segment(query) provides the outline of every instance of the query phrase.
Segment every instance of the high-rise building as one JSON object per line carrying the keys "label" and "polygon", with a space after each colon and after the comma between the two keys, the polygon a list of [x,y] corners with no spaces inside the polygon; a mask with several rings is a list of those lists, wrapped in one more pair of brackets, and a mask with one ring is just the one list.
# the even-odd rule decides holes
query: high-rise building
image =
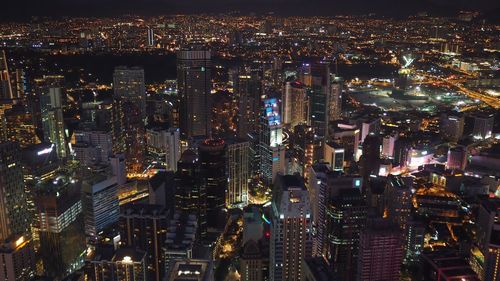
{"label": "high-rise building", "polygon": [[0,99],[12,99],[13,97],[11,83],[8,66],[5,52],[4,50],[0,50]]}
{"label": "high-rise building", "polygon": [[348,162],[355,160],[357,160],[357,154],[359,146],[359,135],[360,131],[356,124],[347,124],[343,122],[334,122],[330,128],[332,130],[329,134],[330,141],[337,143],[344,148],[345,153],[344,156],[344,160]]}
{"label": "high-rise building", "polygon": [[321,138],[325,137],[328,133],[329,121],[330,121],[329,110],[331,95],[331,85],[329,64],[323,63],[316,63],[311,65],[311,75],[310,98],[310,112],[309,110],[311,126],[314,128],[316,134]]}
{"label": "high-rise building", "polygon": [[426,225],[422,222],[416,219],[410,218],[406,223],[405,237],[404,252],[404,257],[403,261],[405,265],[409,265],[410,266],[418,264],[419,261],[424,248],[424,241],[426,230]]}
{"label": "high-rise building", "polygon": [[284,92],[282,102],[282,106],[283,124],[288,127],[293,129],[296,126],[300,124],[307,124],[309,119],[308,111],[309,107],[307,93],[307,88],[300,82],[295,81],[293,82],[286,82],[284,88]]}
{"label": "high-rise building", "polygon": [[89,179],[84,180],[82,184],[82,209],[84,217],[85,229],[85,233],[90,241],[96,242],[100,233],[108,226],[117,222],[119,217],[119,213],[118,186],[116,177],[106,178],[105,176],[97,175]]}
{"label": "high-rise building", "polygon": [[287,175],[278,175],[276,181],[273,194],[272,209],[270,252],[270,281],[301,280],[304,274],[303,261],[304,259],[312,256],[313,237],[312,236],[312,222],[310,202],[308,193],[301,178],[297,176]]}
{"label": "high-rise building", "polygon": [[253,240],[248,240],[242,247],[242,251],[239,259],[241,267],[241,281],[261,281],[266,280],[264,274],[265,274],[264,269],[264,260],[262,251],[261,247],[257,241]]}
{"label": "high-rise building", "polygon": [[203,183],[205,186],[207,214],[207,227],[217,227],[219,220],[218,220],[220,212],[224,207],[225,203],[227,183],[226,171],[225,142],[221,139],[206,139],[199,145],[198,149],[200,168]]}
{"label": "high-rise building", "polygon": [[44,273],[49,277],[61,279],[77,270],[83,266],[86,249],[86,245],[83,218],[82,213],[82,206],[80,198],[81,192],[81,186],[80,182],[66,174],[60,173],[38,184],[36,188],[35,202],[37,211],[38,234],[40,241],[40,248],[38,252],[42,260]]}
{"label": "high-rise building", "polygon": [[358,120],[359,124],[359,128],[361,129],[360,136],[360,143],[364,143],[366,137],[370,135],[373,135],[378,136],[380,132],[381,128],[381,118],[379,117],[368,117],[364,118],[360,119],[362,120]]}
{"label": "high-rise building", "polygon": [[472,135],[474,138],[481,139],[486,139],[491,137],[492,135],[493,126],[494,122],[494,114],[477,114],[474,118],[474,123]]}
{"label": "high-rise building", "polygon": [[227,188],[225,204],[228,208],[237,207],[244,207],[248,205],[248,199],[249,182],[251,178],[250,161],[251,154],[250,147],[250,142],[246,141],[236,140],[237,141],[227,143],[226,150],[226,166]]}
{"label": "high-rise building", "polygon": [[365,225],[367,212],[367,208],[366,201],[359,188],[348,187],[339,189],[336,195],[332,196],[326,207],[325,214],[326,223],[325,234],[325,247],[326,253],[325,255],[334,268],[341,280],[354,280],[357,269],[357,262],[358,258],[360,233]]}
{"label": "high-rise building", "polygon": [[344,81],[342,77],[331,77],[331,93],[330,97],[328,101],[328,117],[330,121],[338,120],[342,118],[342,93],[344,89]]}
{"label": "high-rise building", "polygon": [[177,128],[169,128],[168,130],[160,129],[149,129],[146,131],[147,147],[148,153],[156,159],[159,163],[163,163],[167,171],[177,171],[177,163],[181,156],[180,130]]}
{"label": "high-rise building", "polygon": [[412,186],[408,185],[403,178],[399,176],[389,175],[387,179],[386,191],[387,195],[387,215],[394,223],[398,224],[401,229],[405,232],[407,223],[411,215],[413,194],[414,191]]}
{"label": "high-rise building", "polygon": [[324,145],[324,149],[323,160],[327,163],[328,163],[330,168],[335,171],[343,171],[344,169],[345,148],[334,142],[326,142]]}
{"label": "high-rise building", "polygon": [[194,44],[182,47],[177,53],[177,84],[178,94],[180,98],[180,126],[181,134],[184,139],[190,138],[196,136],[205,136],[209,137],[211,133],[211,90],[212,86],[211,77],[211,51],[202,45]]}
{"label": "high-rise building", "polygon": [[129,204],[121,210],[119,223],[121,231],[121,242],[128,247],[135,247],[147,252],[146,262],[149,266],[147,270],[148,280],[153,280],[160,281],[163,277],[165,268],[162,250],[165,244],[167,229],[167,211],[163,206],[157,205],[133,204]]}
{"label": "high-rise building", "polygon": [[303,176],[307,178],[308,174],[308,168],[312,166],[314,162],[318,160],[319,156],[318,155],[321,150],[319,146],[320,144],[318,140],[315,136],[314,129],[310,126],[303,124],[301,124],[294,127],[294,132],[291,136],[290,142],[292,150],[293,159],[296,163],[300,172]]}
{"label": "high-rise building", "polygon": [[165,275],[169,276],[172,268],[177,260],[193,259],[193,253],[196,241],[197,243],[198,221],[196,215],[192,213],[180,212],[176,212],[170,220],[168,227],[164,249],[165,271]]}
{"label": "high-rise building", "polygon": [[238,123],[238,137],[244,139],[249,139],[249,134],[256,134],[258,131],[261,113],[261,107],[262,103],[261,99],[262,93],[262,80],[257,70],[246,70],[246,69],[237,75],[234,82],[234,91],[239,100]]}
{"label": "high-rise building", "polygon": [[147,270],[148,266],[146,253],[144,251],[134,248],[122,248],[115,250],[111,247],[97,249],[93,259],[90,262],[91,269],[89,273],[90,280],[95,281],[142,281],[151,280],[147,278]]}
{"label": "high-rise building", "polygon": [[447,157],[446,167],[449,169],[454,169],[464,171],[467,164],[467,149],[463,146],[457,146],[449,149]]}
{"label": "high-rise building", "polygon": [[477,235],[475,243],[479,249],[473,258],[483,263],[478,265],[480,269],[476,271],[483,281],[500,281],[500,203],[500,199],[496,198],[490,198],[482,200],[479,210],[477,222],[477,229],[476,231]]}
{"label": "high-rise building", "polygon": [[401,231],[397,225],[391,225],[388,220],[378,219],[369,220],[361,232],[360,236],[359,253],[357,271],[357,280],[361,281],[382,280],[400,280],[400,269],[403,259],[403,251],[401,235]]}
{"label": "high-rise building", "polygon": [[70,153],[68,145],[63,116],[63,96],[61,88],[49,88],[49,91],[40,97],[42,122],[44,139],[47,142],[54,143],[57,154],[60,159],[64,159],[69,156]]}
{"label": "high-rise building", "polygon": [[285,152],[285,148],[282,143],[283,136],[282,131],[281,116],[279,110],[278,100],[275,98],[269,98],[264,100],[264,108],[261,119],[260,146],[260,171],[262,180],[267,184],[273,183],[277,175],[284,172]]}
{"label": "high-rise building", "polygon": [[74,151],[75,159],[80,161],[83,165],[88,165],[96,163],[107,164],[109,163],[109,158],[112,154],[112,136],[111,132],[100,131],[90,130],[79,130],[74,132],[75,142],[71,145]]}
{"label": "high-rise building", "polygon": [[328,191],[328,175],[331,171],[326,164],[317,163],[308,169],[308,186],[310,203],[313,221],[313,256],[319,256],[323,255],[325,249],[326,223],[326,216],[325,212],[326,206],[329,200]]}
{"label": "high-rise building", "polygon": [[18,144],[9,142],[7,143],[0,143],[0,243],[12,235],[25,235],[29,236],[30,232],[31,215],[28,210],[28,204],[23,175],[23,169],[21,159],[21,152]]}
{"label": "high-rise building", "polygon": [[458,142],[462,138],[464,129],[464,117],[462,113],[454,112],[450,114],[443,113],[440,117],[440,133],[441,137],[451,142]]}
{"label": "high-rise building", "polygon": [[207,209],[206,186],[203,182],[199,160],[195,152],[189,149],[184,151],[178,163],[178,169],[174,177],[175,193],[175,210],[190,213],[195,213],[198,219],[198,229],[200,238],[205,238],[207,229]]}
{"label": "high-rise building", "polygon": [[33,247],[33,243],[31,239],[25,236],[19,235],[15,235],[0,243],[0,266],[3,270],[0,270],[0,280],[8,280],[25,281],[32,280],[35,274],[35,255]]}
{"label": "high-rise building", "polygon": [[155,36],[154,31],[152,27],[148,27],[147,32],[147,46],[150,47],[154,47],[155,45]]}
{"label": "high-rise building", "polygon": [[113,126],[112,124],[114,153],[124,153],[128,173],[141,173],[144,165],[145,141],[146,98],[146,93],[144,75],[144,70],[141,68],[116,67],[114,71],[113,80],[113,97],[114,101],[113,108]]}
{"label": "high-rise building", "polygon": [[421,254],[420,261],[422,276],[422,280],[428,281],[435,280],[449,281],[460,280],[475,280],[473,281],[484,280],[474,272],[472,268],[468,264],[466,260],[457,253],[451,250],[443,249],[444,250],[430,251]]}
{"label": "high-rise building", "polygon": [[395,143],[398,138],[398,135],[394,132],[390,133],[392,134],[385,135],[382,139],[382,148],[381,155],[382,157],[392,159],[394,155],[394,151]]}

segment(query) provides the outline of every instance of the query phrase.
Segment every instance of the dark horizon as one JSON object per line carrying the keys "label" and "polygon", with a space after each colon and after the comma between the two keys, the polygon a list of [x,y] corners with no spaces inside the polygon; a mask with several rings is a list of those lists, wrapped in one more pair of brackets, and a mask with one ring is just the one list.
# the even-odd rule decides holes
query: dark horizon
{"label": "dark horizon", "polygon": [[101,1],[93,0],[78,0],[70,2],[62,0],[52,0],[46,1],[29,0],[25,1],[9,1],[3,4],[3,9],[0,9],[0,21],[23,21],[35,17],[86,17],[90,16],[101,17],[117,16],[130,14],[144,16],[150,16],[176,14],[225,13],[236,12],[242,14],[273,14],[283,16],[329,16],[347,14],[372,14],[396,18],[402,18],[422,12],[426,12],[432,15],[443,16],[451,16],[462,10],[472,10],[482,12],[488,20],[498,21],[497,13],[500,8],[500,2],[493,0],[479,0],[474,2],[463,0],[458,1],[444,0],[429,0],[400,2],[396,0],[379,0],[371,1],[363,0],[341,1],[315,0],[294,0],[290,1],[282,0],[258,0],[254,1],[230,0],[205,1],[201,0],[145,0],[140,2],[132,0],[105,0]]}

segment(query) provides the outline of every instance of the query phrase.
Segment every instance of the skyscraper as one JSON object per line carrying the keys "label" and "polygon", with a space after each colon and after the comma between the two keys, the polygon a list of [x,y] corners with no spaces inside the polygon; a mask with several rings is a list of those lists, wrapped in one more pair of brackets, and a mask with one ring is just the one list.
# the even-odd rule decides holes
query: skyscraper
{"label": "skyscraper", "polygon": [[293,129],[296,126],[300,124],[308,124],[309,116],[308,112],[309,108],[307,93],[307,88],[302,83],[298,82],[286,82],[284,88],[284,92],[282,102],[283,124]]}
{"label": "skyscraper", "polygon": [[27,281],[32,279],[35,274],[35,255],[33,247],[33,241],[26,236],[19,235],[15,235],[0,244],[0,265],[2,269],[0,272],[0,280],[6,280]]}
{"label": "skyscraper", "polygon": [[183,47],[177,53],[177,87],[180,100],[180,124],[181,134],[184,139],[190,138],[196,136],[210,136],[211,132],[211,114],[212,110],[211,105],[211,51],[202,45],[192,44]]}
{"label": "skyscraper", "polygon": [[447,157],[446,167],[449,169],[455,169],[459,170],[464,171],[467,164],[467,149],[463,146],[457,146],[449,149]]}
{"label": "skyscraper", "polygon": [[69,156],[70,153],[67,141],[63,116],[63,96],[61,88],[49,88],[48,93],[43,94],[40,99],[41,105],[41,111],[44,140],[54,144],[57,154],[60,159],[64,159]]}
{"label": "skyscraper", "polygon": [[227,184],[227,179],[226,175],[225,142],[220,139],[207,139],[199,145],[198,150],[201,175],[205,186],[207,209],[207,227],[216,227],[219,221],[219,212],[224,208]]}
{"label": "skyscraper", "polygon": [[464,129],[464,118],[463,114],[456,112],[448,114],[442,113],[440,117],[440,134],[443,138],[452,142],[458,142],[462,138]]}
{"label": "skyscraper", "polygon": [[311,65],[311,79],[310,102],[310,113],[311,126],[315,129],[315,134],[322,138],[326,136],[328,132],[328,128],[330,119],[329,114],[329,103],[331,96],[331,88],[329,64],[321,63],[316,63]]}
{"label": "skyscraper", "polygon": [[148,129],[146,133],[148,153],[152,156],[156,158],[159,163],[164,163],[166,171],[177,171],[177,163],[181,156],[180,130],[177,128],[169,128],[168,130],[162,129]]}
{"label": "skyscraper", "polygon": [[124,153],[128,173],[141,173],[144,164],[145,142],[146,94],[144,75],[144,70],[136,67],[131,68],[123,67],[117,67],[114,72],[113,79],[113,97],[114,101],[113,108],[113,144],[115,153]]}
{"label": "skyscraper", "polygon": [[21,161],[21,153],[18,144],[9,142],[7,143],[0,143],[0,243],[12,235],[29,235],[31,216],[28,210],[23,174],[23,169]]}
{"label": "skyscraper", "polygon": [[12,99],[13,97],[11,83],[8,66],[7,63],[6,55],[4,50],[0,50],[0,99]]}
{"label": "skyscraper", "polygon": [[250,142],[246,141],[239,141],[237,140],[233,142],[229,142],[226,147],[226,161],[227,159],[226,168],[227,183],[226,202],[226,206],[230,208],[238,206],[241,207],[248,205],[248,194],[249,182],[251,177],[250,162]]}
{"label": "skyscraper", "polygon": [[159,205],[132,204],[134,205],[128,205],[122,209],[119,220],[122,241],[125,246],[139,248],[147,253],[146,261],[149,266],[147,270],[148,280],[153,280],[158,281],[162,280],[165,268],[162,250],[166,241],[167,225],[167,218],[168,214],[166,209]]}
{"label": "skyscraper", "polygon": [[147,256],[145,252],[141,250],[133,248],[122,248],[115,250],[108,247],[101,249],[97,249],[96,253],[90,263],[91,270],[89,276],[91,280],[96,281],[143,281],[147,280],[147,269],[148,265],[147,260]]}
{"label": "skyscraper", "polygon": [[270,281],[301,280],[304,274],[303,261],[304,259],[312,256],[312,221],[309,197],[308,193],[301,178],[297,176],[287,175],[279,175],[277,177],[273,194],[272,209],[272,217],[270,251]]}
{"label": "skyscraper", "polygon": [[479,210],[477,224],[477,231],[476,244],[480,251],[472,258],[482,261],[478,274],[484,281],[500,281],[500,203],[500,199],[496,198],[490,198],[482,200]]}
{"label": "skyscraper", "polygon": [[244,139],[248,139],[250,134],[255,134],[258,130],[259,126],[261,109],[262,81],[257,70],[246,69],[237,74],[234,83],[234,91],[238,98],[239,105],[238,118],[238,137]]}
{"label": "skyscraper", "polygon": [[357,280],[361,281],[382,280],[400,280],[400,268],[402,263],[403,255],[401,232],[397,225],[393,225],[386,220],[380,219],[374,219],[368,220],[368,224],[364,228],[361,233],[360,238],[359,254],[357,272]]}
{"label": "skyscraper", "polygon": [[85,180],[82,185],[82,209],[84,217],[85,229],[85,233],[91,242],[96,242],[99,234],[102,231],[108,226],[118,221],[119,215],[118,186],[116,177],[107,178],[104,176],[97,175],[92,178]]}
{"label": "skyscraper", "polygon": [[472,136],[475,138],[480,139],[486,139],[491,137],[492,135],[493,126],[494,122],[494,114],[477,114],[474,118],[474,123]]}
{"label": "skyscraper", "polygon": [[277,175],[284,172],[285,152],[285,148],[282,143],[282,133],[281,116],[280,116],[278,100],[275,98],[269,98],[264,100],[263,107],[264,108],[261,119],[260,144],[260,171],[262,180],[267,184],[273,183]]}
{"label": "skyscraper", "polygon": [[155,36],[154,31],[152,27],[148,27],[147,32],[147,46],[150,47],[154,47],[155,43]]}
{"label": "skyscraper", "polygon": [[203,181],[202,175],[200,169],[200,164],[197,156],[195,152],[189,149],[184,151],[178,163],[178,169],[174,177],[175,191],[175,210],[190,213],[195,213],[198,219],[198,233],[201,238],[205,238],[207,229],[207,209],[206,186]]}

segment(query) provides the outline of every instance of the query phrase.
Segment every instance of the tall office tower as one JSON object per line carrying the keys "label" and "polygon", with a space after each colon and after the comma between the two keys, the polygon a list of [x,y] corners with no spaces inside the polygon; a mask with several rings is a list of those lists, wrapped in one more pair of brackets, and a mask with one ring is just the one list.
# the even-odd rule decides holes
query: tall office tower
{"label": "tall office tower", "polygon": [[110,157],[109,160],[112,172],[112,176],[113,174],[117,179],[117,183],[118,185],[122,185],[126,183],[127,182],[126,171],[125,159],[123,154],[117,154]]}
{"label": "tall office tower", "polygon": [[354,280],[357,268],[357,264],[359,249],[359,242],[360,232],[365,226],[367,211],[367,206],[366,201],[359,188],[354,188],[343,188],[339,189],[336,195],[331,198],[326,208],[326,228],[325,235],[326,257],[333,266],[336,273],[340,276],[340,280]]}
{"label": "tall office tower", "polygon": [[181,154],[180,129],[176,128],[170,128],[166,130],[164,129],[150,129],[146,130],[147,147],[148,153],[156,159],[160,163],[164,163],[165,170],[175,172],[177,169],[177,162],[180,160]]}
{"label": "tall office tower", "polygon": [[380,149],[381,143],[379,137],[374,135],[368,135],[364,142],[363,141],[362,155],[360,160],[361,164],[361,173],[366,183],[370,175],[378,175],[379,171],[380,161]]}
{"label": "tall office tower", "polygon": [[117,222],[119,217],[119,213],[118,186],[116,177],[107,178],[104,176],[96,175],[91,178],[84,180],[82,184],[82,208],[84,219],[85,229],[85,233],[90,242],[97,242],[99,237],[99,233],[104,230],[108,226]]}
{"label": "tall office tower", "polygon": [[442,113],[440,117],[440,121],[439,125],[440,129],[440,136],[446,140],[456,143],[462,138],[464,130],[464,115],[458,112],[454,112],[450,114]]}
{"label": "tall office tower", "polygon": [[251,154],[250,151],[250,142],[239,140],[227,143],[226,150],[226,166],[227,188],[225,204],[227,208],[240,207],[244,207],[248,205],[248,194],[249,182],[251,178],[250,161]]}
{"label": "tall office tower", "polygon": [[493,126],[494,122],[494,114],[477,114],[474,118],[474,124],[472,136],[475,138],[480,139],[486,139],[491,137],[492,135]]}
{"label": "tall office tower", "polygon": [[310,202],[308,193],[305,188],[303,180],[299,176],[285,175],[279,175],[277,177],[273,194],[272,209],[270,252],[270,281],[301,280],[304,274],[303,263],[303,259],[307,258],[312,256],[312,222]]}
{"label": "tall office tower", "polygon": [[194,151],[187,149],[189,150],[184,151],[178,163],[178,169],[174,178],[175,190],[175,210],[190,213],[195,213],[198,218],[199,237],[206,238],[207,226],[207,201],[205,186],[200,169],[200,165],[198,157]]}
{"label": "tall office tower", "polygon": [[321,63],[311,64],[311,76],[310,103],[310,118],[311,126],[315,129],[315,134],[322,138],[324,138],[328,133],[329,123],[330,119],[329,108],[331,96],[331,86],[329,64]]}
{"label": "tall office tower", "polygon": [[63,116],[63,96],[61,88],[49,88],[49,91],[40,97],[42,122],[44,139],[47,142],[55,144],[55,148],[60,159],[64,159],[68,157],[70,153],[67,141]]}
{"label": "tall office tower", "polygon": [[283,124],[288,127],[292,129],[296,126],[300,124],[307,124],[309,119],[309,115],[308,111],[309,107],[307,94],[306,87],[300,82],[295,81],[293,82],[286,82],[284,88],[284,92],[282,100],[282,106]]}
{"label": "tall office tower", "polygon": [[474,255],[474,259],[482,261],[480,265],[480,270],[476,271],[483,281],[500,281],[500,203],[500,199],[496,198],[490,198],[482,200],[479,210],[477,222],[477,229],[476,233],[477,235],[475,243],[479,249],[478,253]]}
{"label": "tall office tower", "polygon": [[24,70],[19,68],[15,70],[15,74],[13,88],[13,94],[14,98],[20,99],[24,101],[25,101],[26,83],[26,78]]}
{"label": "tall office tower", "polygon": [[13,97],[11,83],[8,66],[5,52],[4,50],[0,50],[0,99],[12,99]]}
{"label": "tall office tower", "polygon": [[35,253],[33,247],[33,243],[31,239],[25,236],[19,235],[15,235],[5,241],[0,242],[0,265],[2,269],[0,272],[0,280],[7,280],[26,281],[31,280],[35,275]]}
{"label": "tall office tower", "polygon": [[123,208],[120,214],[120,219],[119,223],[121,231],[121,240],[123,244],[131,247],[135,247],[140,249],[146,251],[147,255],[146,261],[150,267],[148,267],[148,280],[154,280],[158,281],[162,280],[165,268],[162,256],[162,249],[165,243],[167,230],[167,222],[168,212],[163,206],[155,205],[136,204],[132,205],[129,204]]}
{"label": "tall office tower", "polygon": [[403,167],[407,165],[408,155],[412,145],[411,140],[406,137],[401,137],[396,140],[394,146],[394,148],[393,165]]}
{"label": "tall office tower", "polygon": [[8,139],[8,134],[9,126],[7,123],[5,115],[8,110],[12,109],[13,105],[12,101],[10,100],[0,100],[0,142],[6,142]]}
{"label": "tall office tower", "polygon": [[[11,141],[18,142],[21,147],[25,147],[34,144],[39,143],[40,141],[36,133],[36,131],[31,114],[26,110],[26,106],[24,104],[16,103],[4,103],[0,102],[0,125],[0,129],[5,135],[6,139]],[[0,139],[2,139],[2,133],[0,133]]]}
{"label": "tall office tower", "polygon": [[405,233],[404,255],[403,264],[411,266],[418,264],[420,260],[421,253],[423,252],[424,245],[424,241],[426,230],[426,225],[422,222],[416,219],[410,218],[405,225],[407,225]]}
{"label": "tall office tower", "polygon": [[213,262],[208,260],[189,259],[191,260],[176,260],[172,268],[171,274],[167,277],[166,281],[184,281],[188,280],[197,281],[214,281]]}
{"label": "tall office tower", "polygon": [[12,235],[30,235],[30,229],[31,215],[28,210],[27,196],[25,192],[25,187],[23,175],[23,169],[21,159],[21,153],[18,144],[9,142],[7,143],[0,143],[0,243]]}
{"label": "tall office tower", "polygon": [[331,131],[329,134],[329,140],[339,144],[344,148],[345,152],[345,156],[344,158],[346,162],[350,162],[357,159],[357,154],[359,146],[359,135],[360,131],[357,126],[358,125],[352,124],[348,124],[341,122],[334,122],[331,127]]}
{"label": "tall office tower", "polygon": [[317,163],[308,169],[308,188],[313,221],[313,248],[312,252],[313,256],[319,256],[323,255],[325,251],[326,227],[326,216],[325,212],[326,205],[329,200],[328,191],[328,174],[331,170],[324,164]]}
{"label": "tall office tower", "polygon": [[338,120],[342,118],[342,94],[344,87],[344,82],[343,78],[335,76],[331,78],[331,95],[328,101],[328,115],[329,121],[331,121]]}
{"label": "tall office tower", "polygon": [[211,134],[211,116],[212,112],[211,93],[211,67],[211,51],[202,45],[192,44],[181,48],[177,53],[177,88],[180,99],[180,124],[181,136],[186,139],[196,136],[205,136],[209,137]]}
{"label": "tall office tower", "polygon": [[79,269],[84,264],[84,260],[86,249],[85,236],[81,202],[80,198],[81,192],[81,186],[79,182],[65,174],[59,174],[38,184],[35,197],[35,203],[37,211],[38,232],[40,241],[40,248],[38,252],[41,258],[45,275],[54,278],[61,279]]}
{"label": "tall office tower", "polygon": [[389,221],[381,219],[368,220],[360,235],[359,253],[357,271],[357,280],[361,281],[382,280],[400,280],[400,269],[403,258],[403,252],[401,234],[399,227],[395,225],[391,225]]}
{"label": "tall office tower", "polygon": [[320,149],[318,148],[319,144],[315,138],[314,129],[310,126],[303,124],[294,126],[294,132],[292,135],[290,140],[293,154],[293,159],[297,161],[297,164],[301,174],[307,178],[308,170],[312,165],[317,158],[314,158]]}
{"label": "tall office tower", "polygon": [[281,118],[279,110],[278,100],[275,98],[269,98],[264,100],[263,108],[264,107],[261,119],[260,144],[260,169],[261,177],[264,183],[269,184],[273,183],[277,175],[284,172],[285,154],[285,148],[282,143],[282,131]]}
{"label": "tall office tower", "polygon": [[463,146],[457,146],[449,149],[447,157],[446,167],[449,169],[455,169],[459,170],[464,171],[467,164],[467,149]]}
{"label": "tall office tower", "polygon": [[220,211],[224,208],[225,202],[227,184],[227,180],[225,168],[226,168],[225,147],[226,145],[224,141],[220,139],[206,139],[199,145],[198,150],[201,175],[203,179],[203,184],[205,185],[207,214],[207,227],[216,227],[218,223]]}
{"label": "tall office tower", "polygon": [[234,82],[234,91],[239,100],[238,123],[238,137],[244,139],[249,139],[249,134],[256,134],[259,130],[259,126],[262,101],[261,102],[262,90],[262,80],[260,75],[257,70],[249,70],[245,69],[239,73]]}
{"label": "tall office tower", "polygon": [[324,146],[324,150],[323,159],[329,166],[333,171],[342,171],[344,170],[345,148],[339,144],[335,142],[326,142]]}
{"label": "tall office tower", "polygon": [[113,144],[115,153],[124,153],[128,173],[141,173],[144,165],[145,139],[146,100],[146,93],[144,75],[144,69],[135,67],[131,68],[123,67],[118,67],[114,69],[113,82],[113,97],[114,101],[113,108]]}
{"label": "tall office tower", "polygon": [[366,137],[370,135],[373,135],[378,136],[380,132],[381,128],[381,118],[379,117],[368,117],[360,120],[358,120],[359,124],[359,128],[361,129],[360,136],[360,142],[362,143],[364,142]]}
{"label": "tall office tower", "polygon": [[154,47],[155,45],[155,36],[154,31],[152,27],[148,27],[147,32],[147,46],[150,47]]}
{"label": "tall office tower", "polygon": [[397,132],[393,132],[389,134],[382,137],[382,148],[381,155],[382,157],[392,159],[394,155],[394,153],[395,143],[398,138]]}
{"label": "tall office tower", "polygon": [[144,281],[148,280],[147,271],[148,266],[146,253],[144,251],[134,248],[122,248],[115,250],[112,248],[106,247],[108,248],[98,248],[94,257],[90,262],[89,278],[93,281]]}
{"label": "tall office tower", "polygon": [[243,244],[241,254],[239,259],[241,268],[241,280],[246,281],[261,281],[266,280],[264,274],[264,267],[265,267],[263,255],[261,247],[258,242],[254,240],[250,240]]}
{"label": "tall office tower", "polygon": [[392,220],[394,223],[398,224],[401,229],[405,232],[407,227],[407,222],[409,219],[411,214],[413,194],[414,192],[413,187],[405,182],[405,179],[399,176],[389,175],[387,178],[386,192],[387,194],[387,212],[388,218]]}
{"label": "tall office tower", "polygon": [[197,218],[194,213],[176,212],[172,217],[169,223],[166,238],[165,245],[163,250],[165,263],[165,275],[169,276],[174,264],[176,260],[184,260],[193,258],[193,252],[197,238],[198,229],[197,228]]}
{"label": "tall office tower", "polygon": [[80,161],[83,165],[90,165],[96,163],[109,164],[109,158],[112,154],[112,133],[110,132],[90,130],[79,130],[74,132],[74,142],[72,146],[75,155],[75,159]]}

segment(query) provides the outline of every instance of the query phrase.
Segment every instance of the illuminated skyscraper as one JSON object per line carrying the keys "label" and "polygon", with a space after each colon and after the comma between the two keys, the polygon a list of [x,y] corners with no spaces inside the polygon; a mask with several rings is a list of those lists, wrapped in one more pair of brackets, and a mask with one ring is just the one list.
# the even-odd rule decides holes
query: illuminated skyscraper
{"label": "illuminated skyscraper", "polygon": [[246,69],[238,74],[234,82],[234,90],[239,100],[238,123],[238,137],[245,139],[249,138],[248,134],[253,134],[258,132],[261,108],[262,82],[259,73],[255,70],[248,70]]}
{"label": "illuminated skyscraper", "polygon": [[377,219],[369,220],[367,225],[363,229],[360,236],[359,252],[357,272],[357,281],[388,280],[400,280],[400,269],[403,258],[403,249],[402,245],[401,232],[398,226],[390,224],[387,220]]}
{"label": "illuminated skyscraper", "polygon": [[186,139],[196,136],[210,136],[211,130],[211,117],[212,111],[211,104],[211,88],[212,84],[211,79],[211,51],[202,45],[192,44],[182,48],[177,53],[177,87],[180,100],[180,127],[182,137]]}
{"label": "illuminated skyscraper", "polygon": [[14,97],[13,96],[10,77],[5,52],[4,50],[0,50],[0,99],[11,99]]}
{"label": "illuminated skyscraper", "polygon": [[273,192],[271,230],[270,251],[270,281],[302,280],[304,274],[303,261],[304,259],[312,256],[312,248],[313,244],[312,231],[312,221],[310,204],[308,192],[305,188],[303,180],[299,176],[285,175],[286,176],[279,175],[276,180],[275,187]]}
{"label": "illuminated skyscraper", "polygon": [[89,273],[90,280],[97,281],[147,281],[147,270],[148,266],[146,253],[141,250],[133,248],[121,248],[115,251],[114,249],[107,247],[108,248],[97,249],[93,259],[89,262],[92,269]]}
{"label": "illuminated skyscraper", "polygon": [[311,79],[310,102],[310,116],[311,126],[315,129],[315,134],[322,138],[326,136],[328,128],[329,119],[329,103],[331,96],[331,88],[329,64],[319,63],[311,64]]}
{"label": "illuminated skyscraper", "polygon": [[481,203],[478,216],[477,225],[477,230],[476,245],[480,250],[471,257],[483,263],[479,265],[479,270],[476,271],[483,281],[500,281],[500,203],[500,199],[496,198],[492,199],[484,199]]}
{"label": "illuminated skyscraper", "polygon": [[49,88],[48,93],[43,94],[40,99],[41,105],[41,112],[43,129],[44,139],[46,142],[54,143],[57,154],[60,159],[64,159],[68,157],[70,153],[66,136],[63,114],[63,96],[61,88]]}
{"label": "illuminated skyscraper", "polygon": [[293,129],[296,126],[300,124],[308,124],[309,116],[308,112],[309,108],[307,93],[307,89],[303,83],[297,82],[286,82],[285,84],[283,97],[282,102],[283,124]]}
{"label": "illuminated skyscraper", "polygon": [[178,168],[174,178],[175,190],[175,210],[190,213],[196,213],[198,220],[198,228],[200,237],[205,239],[207,228],[207,201],[205,186],[200,169],[200,164],[197,156],[195,152],[189,149],[184,151],[177,165]]}
{"label": "illuminated skyscraper", "polygon": [[147,32],[147,43],[148,47],[154,47],[155,44],[154,31],[152,27],[148,27]]}
{"label": "illuminated skyscraper", "polygon": [[35,255],[32,240],[28,237],[20,235],[15,235],[6,241],[0,243],[0,266],[3,270],[0,270],[0,280],[8,280],[25,281],[32,280],[35,274]]}
{"label": "illuminated skyscraper", "polygon": [[261,119],[260,146],[260,171],[262,180],[267,184],[273,183],[277,175],[284,172],[285,152],[285,148],[282,143],[283,134],[282,133],[281,116],[279,110],[278,100],[275,98],[269,98],[264,100],[263,107],[264,108]]}
{"label": "illuminated skyscraper", "polygon": [[0,143],[0,243],[12,235],[29,235],[31,216],[28,210],[27,201],[27,196],[25,192],[25,187],[23,175],[23,169],[21,161],[21,152],[17,143]]}
{"label": "illuminated skyscraper", "polygon": [[177,163],[181,156],[180,130],[177,128],[169,128],[168,130],[162,129],[150,129],[146,130],[147,148],[149,154],[156,159],[160,163],[164,164],[165,169],[168,171],[177,171]]}
{"label": "illuminated skyscraper", "polygon": [[114,101],[113,108],[113,144],[115,153],[121,152],[125,154],[127,172],[132,173],[141,173],[144,164],[145,142],[146,94],[144,75],[144,70],[140,68],[117,67],[114,72],[113,81],[113,86],[114,90],[113,97]]}
{"label": "illuminated skyscraper", "polygon": [[454,112],[449,114],[443,113],[440,117],[440,134],[443,138],[452,142],[458,142],[462,138],[464,129],[464,117],[462,113]]}
{"label": "illuminated skyscraper", "polygon": [[226,149],[226,160],[227,158],[226,169],[227,182],[226,203],[226,207],[233,207],[237,206],[242,207],[248,205],[248,189],[251,176],[250,165],[250,142],[246,141],[236,141],[227,144]]}
{"label": "illuminated skyscraper", "polygon": [[200,168],[203,183],[205,187],[207,207],[207,227],[216,227],[219,220],[219,213],[224,207],[227,184],[226,170],[225,147],[225,142],[220,139],[207,139],[199,145],[198,149]]}
{"label": "illuminated skyscraper", "polygon": [[474,118],[474,124],[472,136],[477,139],[486,139],[491,137],[492,135],[493,126],[494,122],[494,114],[477,114]]}
{"label": "illuminated skyscraper", "polygon": [[463,146],[457,146],[449,149],[447,157],[446,167],[449,169],[455,169],[459,170],[464,171],[467,164],[467,149]]}

